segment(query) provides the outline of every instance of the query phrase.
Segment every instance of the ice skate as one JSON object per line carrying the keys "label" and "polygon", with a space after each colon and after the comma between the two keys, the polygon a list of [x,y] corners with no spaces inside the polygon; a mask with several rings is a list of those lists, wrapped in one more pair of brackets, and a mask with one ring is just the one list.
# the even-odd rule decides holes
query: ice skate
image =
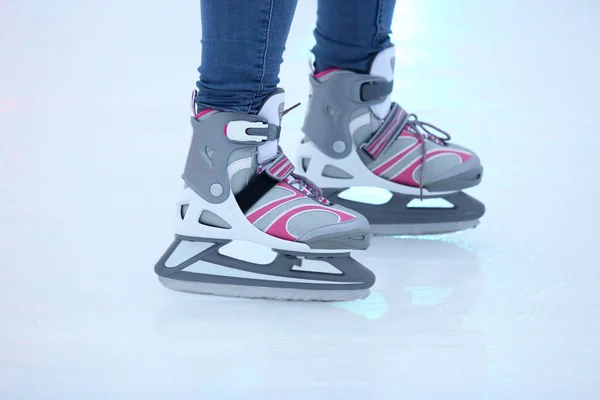
{"label": "ice skate", "polygon": [[[350,256],[350,250],[368,248],[371,236],[368,221],[360,214],[329,202],[318,187],[304,177],[295,174],[293,165],[276,145],[279,135],[284,93],[279,89],[266,100],[257,115],[204,110],[192,117],[193,137],[183,177],[185,185],[176,209],[176,238],[154,267],[161,283],[172,290],[240,297],[322,301],[352,300],[366,297],[375,280],[374,274]],[[272,254],[268,260],[259,262],[243,259],[258,252]],[[233,255],[226,249],[237,242],[239,250]],[[319,264],[319,268],[307,268],[304,264],[308,261]],[[266,152],[273,155],[260,163]]]}
{"label": "ice skate", "polygon": [[[299,162],[307,176],[323,189],[324,195],[332,201],[361,213],[368,219],[374,235],[430,234],[452,232],[475,227],[485,210],[484,205],[461,190],[480,184],[483,169],[476,154],[471,150],[449,143],[450,136],[435,126],[418,120],[416,115],[408,113],[391,99],[395,51],[393,47],[380,52],[374,59],[369,74],[360,74],[333,68],[310,76],[311,94],[303,130],[305,137],[298,149]],[[388,201],[368,197],[369,188],[387,189],[392,194]],[[363,199],[350,195],[349,189],[363,194]],[[435,203],[432,198],[442,198]]]}

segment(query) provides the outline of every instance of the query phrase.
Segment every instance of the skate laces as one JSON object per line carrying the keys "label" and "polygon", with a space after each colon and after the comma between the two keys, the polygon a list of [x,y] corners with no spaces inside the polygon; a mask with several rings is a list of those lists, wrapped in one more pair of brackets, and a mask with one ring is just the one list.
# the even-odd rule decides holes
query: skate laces
{"label": "skate laces", "polygon": [[288,113],[296,108],[302,104],[299,102],[294,105],[284,110],[281,115],[282,117],[286,115]]}
{"label": "skate laces", "polygon": [[[396,103],[392,103],[390,111],[382,124],[372,135],[369,140],[361,145],[361,148],[374,159],[384,152],[405,129],[408,128],[408,132],[418,137],[421,141],[428,140],[442,146],[446,145],[447,141],[451,140],[451,136],[446,132],[432,124],[419,120],[416,114],[409,114]],[[437,133],[431,131],[429,129],[435,130]],[[444,136],[438,136],[438,133]]]}
{"label": "skate laces", "polygon": [[298,185],[300,190],[308,197],[313,199],[325,205],[330,205],[331,203],[324,196],[324,194],[321,188],[308,178],[302,175],[291,173],[288,182],[291,186]]}
{"label": "skate laces", "polygon": [[[413,133],[418,134],[422,138],[434,142],[439,145],[443,146],[447,145],[447,142],[451,140],[450,134],[436,126],[432,124],[419,120],[416,114],[410,113],[412,114],[408,114],[408,119],[405,126],[408,126],[412,129]],[[434,129],[437,133],[432,132],[427,129],[428,128]],[[443,135],[443,137],[438,136],[438,133]]]}
{"label": "skate laces", "polygon": [[[447,146],[447,141],[451,140],[451,136],[446,132],[439,128],[427,122],[419,121],[416,114],[409,114],[409,118],[406,125],[416,133],[421,145],[421,166],[419,174],[419,196],[421,201],[423,200],[424,178],[426,165],[427,155],[425,140],[428,140],[442,146]],[[444,135],[444,137],[440,137],[428,130],[427,127],[431,128]],[[421,129],[425,132],[422,132],[418,129]]]}
{"label": "skate laces", "polygon": [[421,149],[421,163],[419,185],[421,201],[423,198],[423,181],[427,156],[426,142],[429,141],[441,146],[446,146],[451,139],[450,134],[434,125],[418,119],[417,115],[413,113],[409,114],[396,103],[393,103],[389,113],[381,126],[361,147],[371,158],[375,159],[381,154],[406,130],[417,139]]}
{"label": "skate laces", "polygon": [[294,173],[294,166],[282,151],[281,147],[278,147],[278,151],[277,155],[258,165],[257,173],[265,173],[275,180],[286,183],[305,194],[306,196],[326,205],[330,205],[330,202],[323,196],[323,192],[321,188],[305,176]]}
{"label": "skate laces", "polygon": [[[277,154],[273,157],[259,164],[257,170],[258,173],[265,173],[275,180],[283,181],[300,191],[308,197],[313,199],[325,205],[332,204],[324,196],[322,189],[312,181],[305,176],[294,173],[294,166],[283,152],[282,148],[278,146]],[[282,117],[302,104],[300,102],[283,111],[281,115]]]}

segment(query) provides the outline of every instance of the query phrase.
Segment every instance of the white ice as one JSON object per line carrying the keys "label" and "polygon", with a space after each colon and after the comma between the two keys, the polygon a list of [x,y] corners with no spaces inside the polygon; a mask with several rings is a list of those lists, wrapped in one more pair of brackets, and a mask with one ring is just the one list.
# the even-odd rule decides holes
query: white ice
{"label": "white ice", "polygon": [[[589,0],[400,0],[394,20],[394,39],[398,47],[395,99],[422,118],[451,132],[455,141],[477,150],[485,164],[484,182],[469,193],[485,202],[488,211],[477,230],[447,236],[375,239],[370,249],[355,256],[379,276],[370,299],[346,304],[308,304],[216,298],[175,293],[159,285],[152,267],[172,239],[171,217],[190,136],[188,103],[201,54],[198,1],[0,1],[0,400],[25,399],[597,399],[600,388],[600,306],[598,216],[600,100],[600,2]],[[301,0],[280,75],[290,105],[307,99],[307,60],[316,1]],[[283,147],[290,153],[299,138],[303,109],[286,115]]]}

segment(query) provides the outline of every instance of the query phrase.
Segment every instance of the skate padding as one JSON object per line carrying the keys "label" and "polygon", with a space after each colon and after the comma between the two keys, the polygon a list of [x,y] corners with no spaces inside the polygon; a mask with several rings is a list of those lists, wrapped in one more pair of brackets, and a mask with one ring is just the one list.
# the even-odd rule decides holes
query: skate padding
{"label": "skate padding", "polygon": [[409,207],[410,202],[420,197],[394,193],[389,201],[383,204],[376,205],[342,198],[338,196],[348,188],[328,188],[323,190],[324,196],[332,202],[354,210],[363,215],[369,220],[373,234],[377,236],[420,235],[448,233],[455,232],[476,227],[485,212],[485,205],[464,192],[458,192],[437,196],[452,204],[452,207]]}
{"label": "skate padding", "polygon": [[[219,249],[231,242],[230,240],[195,238],[176,235],[174,240],[155,266],[155,271],[163,285],[170,289],[185,292],[235,297],[312,301],[345,301],[366,298],[375,282],[375,275],[347,253],[323,254],[292,252],[273,249],[276,255],[274,260],[266,264],[259,264],[231,257],[220,253]],[[320,261],[329,264],[327,272],[319,272],[302,268],[303,259]]]}

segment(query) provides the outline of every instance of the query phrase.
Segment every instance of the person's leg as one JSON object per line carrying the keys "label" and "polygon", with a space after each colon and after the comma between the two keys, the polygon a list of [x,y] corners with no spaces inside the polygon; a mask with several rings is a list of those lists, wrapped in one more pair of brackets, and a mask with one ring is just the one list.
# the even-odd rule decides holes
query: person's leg
{"label": "person's leg", "polygon": [[262,101],[275,90],[279,81],[278,77],[286,42],[298,0],[256,0],[252,1],[238,0],[201,0],[202,50],[201,64],[199,68],[200,78],[197,84],[199,92],[195,100],[201,108],[205,107],[234,112],[256,113]]}
{"label": "person's leg", "polygon": [[392,45],[389,37],[396,0],[318,0],[317,25],[314,33],[316,41],[313,51],[316,60],[315,66],[317,73],[333,67],[364,73],[369,71],[371,61],[376,54]]}

